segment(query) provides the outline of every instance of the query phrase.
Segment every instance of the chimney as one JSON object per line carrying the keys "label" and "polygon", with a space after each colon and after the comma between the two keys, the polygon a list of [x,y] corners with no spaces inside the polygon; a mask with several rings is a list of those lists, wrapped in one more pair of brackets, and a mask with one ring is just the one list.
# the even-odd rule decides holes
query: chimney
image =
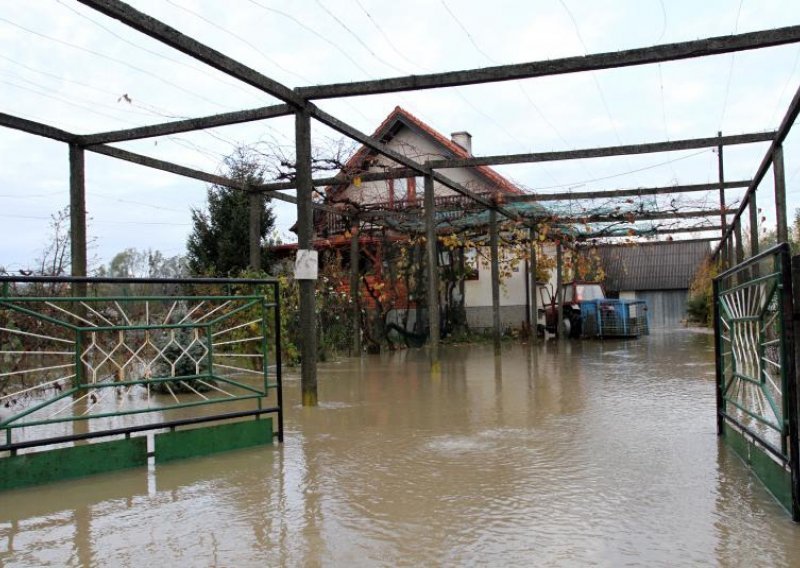
{"label": "chimney", "polygon": [[472,149],[471,142],[472,138],[471,134],[465,131],[455,132],[451,134],[451,140],[455,143],[461,147],[466,151],[468,155],[472,156]]}

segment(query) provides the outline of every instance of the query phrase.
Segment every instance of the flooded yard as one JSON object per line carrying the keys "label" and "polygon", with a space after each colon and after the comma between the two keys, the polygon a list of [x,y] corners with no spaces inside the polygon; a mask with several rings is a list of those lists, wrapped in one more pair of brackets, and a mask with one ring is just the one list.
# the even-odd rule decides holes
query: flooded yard
{"label": "flooded yard", "polygon": [[501,565],[506,566],[644,565],[649,566],[793,566],[800,562],[800,529],[716,436],[712,335],[682,330],[626,341],[577,341],[534,345],[506,344],[499,359],[488,344],[445,347],[440,376],[431,376],[424,351],[414,350],[320,365],[320,407],[300,408],[299,378],[288,373],[285,394],[287,404],[285,444],[126,471],[0,494],[0,566],[138,566],[158,564],[191,566],[339,566]]}

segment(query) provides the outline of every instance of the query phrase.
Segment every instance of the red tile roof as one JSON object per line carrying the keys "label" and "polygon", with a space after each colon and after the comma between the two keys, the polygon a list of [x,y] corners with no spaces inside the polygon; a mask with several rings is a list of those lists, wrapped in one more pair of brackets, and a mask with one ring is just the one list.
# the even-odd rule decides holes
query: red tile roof
{"label": "red tile roof", "polygon": [[[418,118],[399,106],[395,108],[378,127],[372,136],[379,139],[383,138],[397,121],[402,119],[418,128],[433,139],[437,143],[442,146],[456,158],[467,158],[471,157],[466,150]],[[507,179],[488,166],[478,166],[471,169],[483,177],[493,186],[497,188],[503,193],[522,194],[522,190]],[[360,170],[365,159],[374,152],[363,145],[348,161],[343,169],[346,173]],[[342,191],[346,186],[337,186],[337,190]],[[334,189],[329,187],[328,192]]]}

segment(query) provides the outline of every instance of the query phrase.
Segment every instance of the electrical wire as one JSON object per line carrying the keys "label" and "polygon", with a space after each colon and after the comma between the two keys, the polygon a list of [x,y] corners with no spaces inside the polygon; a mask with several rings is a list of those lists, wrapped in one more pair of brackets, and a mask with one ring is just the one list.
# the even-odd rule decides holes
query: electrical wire
{"label": "electrical wire", "polygon": [[[732,78],[733,70],[736,58],[736,54],[735,52],[731,54],[730,63],[724,94],[721,116],[720,117],[718,130],[722,132],[724,120],[726,114],[729,95]],[[740,0],[734,27],[732,34],[736,34],[738,30],[739,21],[744,0]]]}
{"label": "electrical wire", "polygon": [[31,29],[11,21],[1,16],[0,21],[38,37],[90,54],[126,67],[153,78],[182,92],[188,95],[219,107],[232,110],[233,108],[203,96],[193,91],[186,89],[175,83],[163,78],[156,74],[141,68],[125,61],[85,47],[65,41]]}
{"label": "electrical wire", "polygon": [[529,191],[536,191],[548,189],[557,189],[567,187],[576,187],[599,181],[620,177],[634,173],[654,169],[672,163],[684,160],[703,154],[711,152],[711,150],[706,149],[689,155],[639,168],[626,171],[611,175],[586,180],[576,181],[566,184],[553,186],[531,187],[526,189]]}
{"label": "electrical wire", "polygon": [[[129,40],[109,28],[98,21],[84,14],[64,3],[63,0],[55,0],[61,5],[72,12],[79,17],[88,21],[123,42],[137,49],[178,65],[182,66],[195,72],[206,73],[207,70],[200,67],[145,47]],[[210,75],[210,77],[218,82],[227,86],[232,87],[248,95],[252,98],[260,103],[263,99],[255,94],[253,91],[246,88],[239,82],[224,80],[223,76],[216,74]]]}

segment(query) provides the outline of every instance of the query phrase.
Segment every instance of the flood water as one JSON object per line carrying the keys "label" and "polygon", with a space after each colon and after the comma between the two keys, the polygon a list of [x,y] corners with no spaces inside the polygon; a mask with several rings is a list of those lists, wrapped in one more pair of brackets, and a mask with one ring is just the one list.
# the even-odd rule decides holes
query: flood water
{"label": "flood water", "polygon": [[679,330],[632,341],[575,341],[532,346],[509,343],[497,359],[489,345],[446,347],[440,377],[431,377],[424,351],[413,350],[319,366],[320,407],[300,408],[299,379],[288,375],[285,393],[287,407],[285,443],[0,494],[0,566],[472,566],[800,566],[800,529],[715,436],[713,343],[711,335]]}

